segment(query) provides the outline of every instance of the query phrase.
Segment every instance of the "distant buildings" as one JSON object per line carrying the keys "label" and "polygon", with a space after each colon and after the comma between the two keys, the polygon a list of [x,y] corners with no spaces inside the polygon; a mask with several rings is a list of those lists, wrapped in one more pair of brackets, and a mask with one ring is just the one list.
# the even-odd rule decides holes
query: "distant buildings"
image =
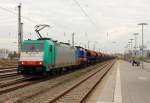
{"label": "distant buildings", "polygon": [[[130,50],[124,54],[124,58],[127,59],[131,59],[132,57],[141,58],[142,56],[142,51],[140,50],[135,50],[137,51],[133,50],[133,51]],[[146,58],[150,58],[150,50],[144,50],[143,53],[143,57]]]}
{"label": "distant buildings", "polygon": [[[133,51],[132,56],[135,57],[142,57],[142,51],[140,50],[136,50],[138,51]],[[143,57],[145,58],[149,58],[150,56],[150,50],[144,50],[143,53]]]}
{"label": "distant buildings", "polygon": [[9,55],[10,51],[7,49],[0,49],[0,59],[7,59]]}

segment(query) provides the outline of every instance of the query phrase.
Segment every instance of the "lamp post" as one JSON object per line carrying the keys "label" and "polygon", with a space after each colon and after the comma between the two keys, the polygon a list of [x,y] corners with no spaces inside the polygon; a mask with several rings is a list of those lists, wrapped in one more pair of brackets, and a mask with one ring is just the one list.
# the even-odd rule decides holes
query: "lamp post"
{"label": "lamp post", "polygon": [[135,39],[130,39],[131,47],[131,58],[133,55],[132,54],[133,50],[132,41]]}
{"label": "lamp post", "polygon": [[135,47],[134,45],[135,51],[135,56],[136,58],[136,54],[137,42],[137,35],[139,35],[139,33],[135,33],[133,34],[135,37]]}
{"label": "lamp post", "polygon": [[144,55],[144,26],[149,24],[145,23],[139,23],[138,25],[142,26],[142,49],[141,47],[142,51],[142,69],[144,69],[143,61]]}
{"label": "lamp post", "polygon": [[131,49],[131,42],[128,42],[129,50],[129,57],[131,60],[131,51],[130,53]]}

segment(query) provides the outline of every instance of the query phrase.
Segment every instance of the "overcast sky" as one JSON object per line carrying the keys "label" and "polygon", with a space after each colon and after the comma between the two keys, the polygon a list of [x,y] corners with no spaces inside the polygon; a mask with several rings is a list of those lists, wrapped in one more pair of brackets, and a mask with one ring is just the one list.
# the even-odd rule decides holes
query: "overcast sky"
{"label": "overcast sky", "polygon": [[[71,40],[71,33],[75,31],[75,42],[77,46],[79,44],[83,46],[87,45],[87,41],[90,41],[90,48],[93,49],[94,42],[96,44],[96,48],[106,52],[123,52],[127,43],[130,38],[134,38],[133,33],[137,32],[141,33],[141,26],[136,25],[141,22],[146,22],[150,24],[150,4],[150,0],[77,0],[82,8],[88,16],[88,17],[84,14],[80,7],[76,4],[74,0],[0,0],[0,48],[7,48],[11,50],[17,50],[17,6],[20,1],[22,4],[22,21],[24,24],[24,40],[29,38],[34,39],[38,38],[34,30],[34,26],[38,24],[48,24],[52,27],[46,29],[42,32],[44,37],[49,37],[59,41],[68,42],[68,40]],[[145,44],[149,47],[150,43],[150,25],[149,26],[145,26],[144,35],[145,40]],[[141,44],[141,34],[138,37],[138,44]],[[108,38],[106,37],[108,32]]]}

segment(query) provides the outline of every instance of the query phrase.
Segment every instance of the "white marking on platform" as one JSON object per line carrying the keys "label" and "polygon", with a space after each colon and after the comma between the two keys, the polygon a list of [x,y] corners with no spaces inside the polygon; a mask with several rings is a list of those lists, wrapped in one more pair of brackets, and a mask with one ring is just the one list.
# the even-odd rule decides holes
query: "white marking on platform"
{"label": "white marking on platform", "polygon": [[116,83],[114,95],[114,99],[113,103],[122,103],[122,99],[121,86],[120,72],[120,64],[118,62],[117,72],[116,79]]}
{"label": "white marking on platform", "polygon": [[122,103],[122,99],[121,86],[120,72],[120,65],[117,61],[117,68],[116,81],[115,88],[114,95],[113,99],[114,98],[113,102],[109,101],[108,102],[106,101],[98,101],[95,103]]}

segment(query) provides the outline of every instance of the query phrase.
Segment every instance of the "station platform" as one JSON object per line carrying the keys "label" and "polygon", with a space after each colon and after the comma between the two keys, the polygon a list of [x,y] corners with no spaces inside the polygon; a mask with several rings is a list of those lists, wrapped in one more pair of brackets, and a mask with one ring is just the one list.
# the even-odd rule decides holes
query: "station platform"
{"label": "station platform", "polygon": [[141,66],[135,66],[133,67],[131,63],[125,61],[119,60],[118,60],[113,67],[102,80],[92,93],[88,96],[90,97],[84,102],[87,103],[150,103],[150,63],[144,63],[144,69],[141,68]]}

